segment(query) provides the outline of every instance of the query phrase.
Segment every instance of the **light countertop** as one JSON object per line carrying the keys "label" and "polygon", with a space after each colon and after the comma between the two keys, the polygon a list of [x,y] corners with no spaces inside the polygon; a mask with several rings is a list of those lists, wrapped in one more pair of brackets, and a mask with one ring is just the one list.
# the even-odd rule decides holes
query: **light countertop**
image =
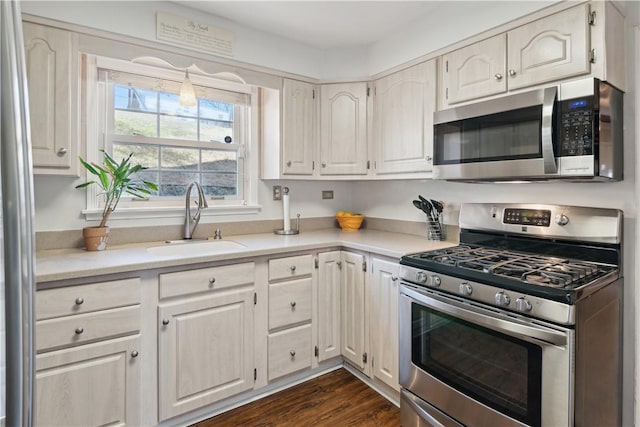
{"label": "light countertop", "polygon": [[40,283],[151,269],[195,264],[200,263],[231,260],[299,251],[319,250],[338,247],[369,252],[398,259],[406,254],[436,249],[454,245],[453,241],[429,241],[427,237],[373,230],[343,231],[339,229],[327,229],[315,231],[303,232],[297,235],[285,236],[268,233],[244,235],[224,236],[223,240],[231,240],[241,244],[243,248],[216,254],[189,254],[155,255],[146,250],[150,247],[168,244],[160,241],[117,246],[110,246],[106,251],[96,252],[89,252],[82,249],[65,249],[41,251],[36,253],[36,281]]}

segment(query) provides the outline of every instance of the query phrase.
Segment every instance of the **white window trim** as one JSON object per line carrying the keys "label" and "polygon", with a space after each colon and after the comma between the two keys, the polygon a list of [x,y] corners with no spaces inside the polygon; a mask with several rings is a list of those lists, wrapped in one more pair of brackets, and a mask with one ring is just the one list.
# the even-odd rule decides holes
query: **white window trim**
{"label": "white window trim", "polygon": [[[224,89],[248,93],[251,100],[245,123],[248,127],[245,131],[248,137],[247,142],[238,153],[244,157],[245,174],[243,174],[244,198],[239,205],[237,199],[230,201],[237,204],[229,205],[229,201],[218,200],[214,197],[208,197],[208,208],[202,210],[201,217],[256,214],[261,211],[261,206],[258,202],[259,152],[258,146],[259,136],[258,87],[224,81],[190,72],[191,79],[194,84],[211,85]],[[137,73],[143,70],[159,78],[181,81],[184,77],[183,68],[178,71],[143,65],[116,59],[82,54],[85,69],[83,85],[85,105],[86,135],[86,159],[91,162],[101,162],[102,155],[100,150],[105,149],[105,130],[103,126],[106,122],[107,108],[105,83],[98,80],[98,68],[108,68]],[[119,206],[110,216],[110,221],[140,219],[185,217],[185,205],[159,206],[151,202],[150,206],[142,207]],[[94,185],[86,188],[86,208],[82,212],[88,222],[102,220],[102,210],[100,203],[99,188]],[[184,198],[175,198],[182,202]]]}

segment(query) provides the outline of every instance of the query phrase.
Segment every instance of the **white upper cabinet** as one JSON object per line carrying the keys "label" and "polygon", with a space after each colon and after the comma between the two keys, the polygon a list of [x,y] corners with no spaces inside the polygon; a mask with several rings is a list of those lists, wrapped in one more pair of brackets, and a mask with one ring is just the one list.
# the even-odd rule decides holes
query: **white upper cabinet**
{"label": "white upper cabinet", "polygon": [[367,175],[367,85],[364,81],[363,82],[321,85],[320,154],[320,175]]}
{"label": "white upper cabinet", "polygon": [[374,101],[373,132],[372,136],[374,156],[374,167],[376,174],[406,173],[430,171],[432,166],[433,114],[435,109],[436,75],[435,60],[431,60],[377,80],[374,84]]}
{"label": "white upper cabinet", "polygon": [[293,80],[285,79],[283,87],[283,118],[282,155],[283,175],[313,175],[316,144],[316,130],[315,125],[317,112],[316,93],[316,85]]}
{"label": "white upper cabinet", "polygon": [[541,83],[589,73],[590,69],[590,56],[589,5],[584,4],[527,24],[508,32],[508,61],[509,89],[516,89]]}
{"label": "white upper cabinet", "polygon": [[442,59],[443,68],[442,79],[445,90],[444,97],[449,104],[465,101],[506,92],[507,88],[506,67],[506,35],[501,34],[473,44],[444,55]]}
{"label": "white upper cabinet", "polygon": [[34,174],[52,174],[77,176],[78,172],[79,123],[78,114],[79,99],[78,94],[79,79],[78,66],[77,34],[67,31],[30,23],[24,21],[23,26],[28,87]]}
{"label": "white upper cabinet", "polygon": [[605,80],[622,90],[625,88],[624,65],[624,17],[611,2],[591,2],[568,8],[547,16],[528,22],[504,32],[444,54],[440,59],[439,108],[447,108],[455,104],[520,89],[588,76]]}

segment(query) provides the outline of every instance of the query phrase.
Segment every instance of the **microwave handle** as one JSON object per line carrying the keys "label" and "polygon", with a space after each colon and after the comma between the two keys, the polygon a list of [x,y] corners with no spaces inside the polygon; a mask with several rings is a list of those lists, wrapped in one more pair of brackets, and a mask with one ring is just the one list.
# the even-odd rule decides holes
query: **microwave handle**
{"label": "microwave handle", "polygon": [[558,170],[555,158],[555,154],[553,148],[553,140],[554,136],[553,127],[554,108],[556,104],[556,98],[558,89],[556,85],[545,89],[543,95],[542,118],[541,127],[542,149],[542,153],[544,169],[544,174],[556,174]]}

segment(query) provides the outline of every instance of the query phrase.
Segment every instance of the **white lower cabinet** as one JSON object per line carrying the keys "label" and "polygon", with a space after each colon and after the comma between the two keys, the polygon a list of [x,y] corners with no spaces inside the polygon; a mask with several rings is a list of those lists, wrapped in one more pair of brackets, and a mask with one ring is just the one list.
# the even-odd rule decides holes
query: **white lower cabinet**
{"label": "white lower cabinet", "polygon": [[268,265],[269,272],[268,297],[268,316],[269,330],[267,343],[268,347],[268,380],[271,381],[280,377],[305,369],[311,368],[313,355],[312,348],[313,276],[314,266],[313,257],[310,253],[304,255],[283,257],[269,260]]}
{"label": "white lower cabinet", "polygon": [[367,374],[369,373],[368,355],[366,350],[367,342],[367,331],[365,307],[366,295],[365,278],[366,260],[364,255],[350,252],[342,251],[341,257],[341,355],[354,366]]}
{"label": "white lower cabinet", "polygon": [[398,373],[398,354],[399,350],[398,327],[399,271],[398,260],[372,254],[347,251],[333,251],[319,254],[319,279],[318,292],[319,296],[318,329],[320,348],[320,354],[337,354],[334,343],[340,343],[340,353],[345,361],[368,376],[375,382],[382,383],[394,390],[399,391]]}
{"label": "white lower cabinet", "polygon": [[371,288],[370,330],[372,377],[381,381],[399,392],[399,366],[398,362],[399,352],[398,314],[399,292],[399,265],[397,261],[375,256],[371,256]]}
{"label": "white lower cabinet", "polygon": [[170,303],[161,303],[158,312],[158,353],[159,417],[161,421],[253,388],[254,382],[254,358],[253,354],[254,338],[254,288],[234,290],[223,290],[203,297]]}
{"label": "white lower cabinet", "polygon": [[140,379],[141,363],[152,356],[141,351],[140,279],[134,278],[44,290],[36,292],[36,400],[35,426],[140,426]]}
{"label": "white lower cabinet", "polygon": [[139,355],[140,339],[137,335],[130,337],[101,342],[40,354],[36,358],[36,405],[35,424],[39,426],[139,426],[139,400],[140,366],[147,355]]}
{"label": "white lower cabinet", "polygon": [[324,252],[318,254],[318,274],[317,301],[318,311],[317,315],[318,333],[318,348],[317,353],[318,363],[341,355],[341,268],[341,251],[337,251]]}

